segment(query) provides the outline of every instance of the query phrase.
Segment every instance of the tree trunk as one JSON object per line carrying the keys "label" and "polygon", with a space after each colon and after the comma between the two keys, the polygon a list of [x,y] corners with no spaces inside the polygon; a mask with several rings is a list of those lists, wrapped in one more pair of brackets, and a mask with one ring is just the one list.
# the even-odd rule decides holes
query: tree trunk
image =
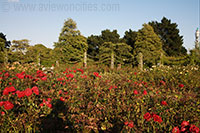
{"label": "tree trunk", "polygon": [[87,51],[85,51],[84,54],[84,61],[83,65],[86,69],[87,65]]}
{"label": "tree trunk", "polygon": [[111,55],[111,69],[114,69],[114,52],[112,52]]}

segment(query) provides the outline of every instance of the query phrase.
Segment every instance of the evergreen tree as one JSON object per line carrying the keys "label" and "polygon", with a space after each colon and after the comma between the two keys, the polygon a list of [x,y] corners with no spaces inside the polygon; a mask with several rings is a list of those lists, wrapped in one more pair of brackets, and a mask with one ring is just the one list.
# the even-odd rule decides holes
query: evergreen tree
{"label": "evergreen tree", "polygon": [[99,36],[95,35],[92,35],[87,38],[88,48],[88,52],[87,50],[89,57],[90,55],[90,59],[91,57],[94,61],[98,61],[99,49],[102,43],[103,43],[103,39]]}
{"label": "evergreen tree", "polygon": [[5,58],[7,58],[7,54],[8,48],[9,48],[11,44],[10,41],[7,41],[6,37],[7,36],[2,33],[0,33],[0,63],[6,62],[4,61],[8,59]]}
{"label": "evergreen tree", "polygon": [[87,50],[88,47],[86,38],[85,37],[81,35],[79,30],[77,30],[76,22],[71,19],[68,19],[68,20],[64,22],[64,25],[60,34],[58,42],[54,44],[55,48],[55,51],[60,52],[59,57],[56,58],[60,60],[59,61],[67,63],[75,63],[83,61],[84,54]]}
{"label": "evergreen tree", "polygon": [[30,45],[29,44],[30,41],[26,39],[21,39],[23,40],[13,40],[12,43],[11,50],[15,52],[20,52],[24,54],[26,53],[27,49]]}
{"label": "evergreen tree", "polygon": [[10,48],[10,52],[8,54],[8,58],[9,62],[15,62],[15,61],[23,63],[26,62],[26,56],[25,56],[27,51],[30,46],[29,44],[29,40],[25,39],[21,39],[23,40],[13,40],[12,42],[12,46]]}
{"label": "evergreen tree", "polygon": [[100,52],[99,54],[100,50],[100,47],[105,47],[101,45],[104,45],[104,43],[110,43],[110,42],[114,44],[119,43],[120,41],[119,37],[121,36],[117,33],[117,30],[109,31],[111,30],[107,29],[102,31],[101,30],[101,35],[97,36],[91,35],[90,38],[89,36],[87,40],[88,44],[88,53],[90,58],[91,56],[94,61],[99,61],[100,55],[99,56]]}
{"label": "evergreen tree", "polygon": [[124,64],[124,60],[125,61],[131,58],[132,57],[131,50],[132,48],[128,45],[124,43],[115,43],[117,44],[110,42],[106,42],[102,44],[100,48],[99,54],[99,58],[100,62],[108,65],[109,63],[112,70],[114,68],[114,64]]}
{"label": "evergreen tree", "polygon": [[155,64],[161,59],[159,59],[161,55],[163,52],[162,47],[162,43],[160,39],[156,33],[155,33],[153,28],[148,24],[143,24],[143,28],[142,29],[138,31],[135,44],[135,55],[137,55],[141,52],[143,55],[143,61],[147,66],[151,66],[151,65]]}
{"label": "evergreen tree", "polygon": [[129,31],[126,31],[124,37],[123,36],[123,41],[127,44],[132,47],[132,50],[134,50],[135,46],[136,38],[137,36],[137,32],[136,31],[132,31],[130,28]]}
{"label": "evergreen tree", "polygon": [[120,41],[119,37],[120,39],[120,36],[117,32],[117,30],[110,31],[109,29],[105,29],[107,30],[103,30],[101,33],[101,37],[103,41],[103,43],[106,42],[119,43]]}
{"label": "evergreen tree", "polygon": [[26,56],[26,62],[30,62],[41,63],[43,65],[47,66],[51,66],[51,64],[55,63],[55,60],[52,60],[53,55],[52,54],[52,49],[46,47],[42,44],[37,44],[33,46],[31,46],[27,49]]}
{"label": "evergreen tree", "polygon": [[171,23],[171,20],[167,19],[168,18],[163,17],[160,23],[155,21],[149,23],[154,29],[155,33],[159,36],[163,43],[163,49],[169,57],[170,56],[180,56],[185,55],[187,54],[187,50],[183,46],[183,36],[180,36],[179,33],[178,25],[175,23]]}

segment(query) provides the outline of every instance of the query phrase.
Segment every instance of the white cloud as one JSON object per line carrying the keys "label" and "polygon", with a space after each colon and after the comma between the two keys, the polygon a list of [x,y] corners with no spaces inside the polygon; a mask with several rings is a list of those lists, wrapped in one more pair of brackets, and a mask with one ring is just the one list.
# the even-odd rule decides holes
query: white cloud
{"label": "white cloud", "polygon": [[8,0],[8,2],[19,2],[19,0]]}

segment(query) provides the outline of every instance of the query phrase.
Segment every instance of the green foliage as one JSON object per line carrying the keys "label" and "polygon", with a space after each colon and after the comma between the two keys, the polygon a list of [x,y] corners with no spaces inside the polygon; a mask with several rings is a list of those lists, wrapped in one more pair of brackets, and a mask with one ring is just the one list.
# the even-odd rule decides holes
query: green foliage
{"label": "green foliage", "polygon": [[7,36],[2,33],[0,33],[0,63],[5,63],[5,59],[7,58],[7,51],[11,44],[10,41],[7,41],[6,37]]}
{"label": "green foliage", "polygon": [[[77,31],[76,23],[71,19],[69,19],[66,21],[65,22],[59,37],[59,41],[54,45],[56,51],[60,51],[61,54],[58,55],[61,57],[56,56],[58,61],[62,61],[65,63],[74,63],[81,62],[83,59],[83,53],[88,50],[87,49],[88,47],[86,38],[84,36],[80,35],[80,31],[78,29]],[[60,57],[60,60],[59,59]]]}
{"label": "green foliage", "polygon": [[12,43],[11,50],[14,52],[20,52],[24,54],[26,53],[27,49],[30,45],[29,44],[30,41],[26,39],[21,39],[23,40],[13,40]]}
{"label": "green foliage", "polygon": [[102,43],[103,43],[103,38],[102,40],[101,36],[92,35],[87,38],[88,47],[88,51],[87,52],[90,57],[91,58],[95,61],[98,61],[99,49]]}
{"label": "green foliage", "polygon": [[135,44],[135,50],[134,54],[137,55],[140,51],[143,55],[144,63],[148,66],[150,66],[157,63],[160,59],[161,53],[163,53],[162,47],[162,43],[160,39],[157,34],[156,34],[151,26],[147,24],[144,24],[142,29],[138,31]]}
{"label": "green foliage", "polygon": [[163,60],[164,65],[185,65],[190,64],[190,60],[189,56],[177,57],[173,57],[165,56],[164,55]]}
{"label": "green foliage", "polygon": [[200,50],[198,49],[192,49],[194,50],[190,50],[190,52],[189,59],[188,59],[191,65],[200,65]]}
{"label": "green foliage", "polygon": [[26,55],[26,57],[25,61],[30,63],[33,62],[39,64],[37,63],[41,63],[41,65],[48,66],[52,66],[50,65],[55,64],[55,60],[53,59],[54,55],[52,53],[52,49],[48,48],[41,44],[37,44],[33,46],[30,46],[27,50]]}
{"label": "green foliage", "polygon": [[4,61],[4,54],[5,44],[5,40],[1,38],[0,39],[0,63],[3,63]]}
{"label": "green foliage", "polygon": [[115,44],[111,42],[106,42],[102,44],[99,51],[100,51],[99,54],[99,58],[100,62],[108,65],[109,64],[112,62],[112,54],[114,57],[114,62],[117,64],[124,64],[124,62],[130,59],[131,59],[132,56],[131,51],[132,48],[128,45],[124,43],[117,43]]}
{"label": "green foliage", "polygon": [[105,29],[107,30],[103,30],[101,33],[101,37],[103,41],[104,42],[106,42],[119,43],[120,41],[119,37],[121,36],[117,33],[117,30],[110,31],[109,29]]}
{"label": "green foliage", "polygon": [[187,54],[187,50],[182,46],[183,44],[183,36],[180,36],[179,33],[178,25],[175,23],[171,23],[171,20],[167,19],[168,18],[163,17],[161,21],[161,22],[154,21],[149,23],[154,29],[155,33],[159,36],[163,43],[163,49],[169,57],[170,56],[185,56]]}
{"label": "green foliage", "polygon": [[[124,37],[123,36],[123,41],[125,41],[125,43],[132,47],[132,50],[134,50],[135,46],[136,38],[137,36],[137,32],[136,31],[132,31],[130,28],[129,31],[126,31]],[[132,51],[132,53],[133,53],[133,52]]]}

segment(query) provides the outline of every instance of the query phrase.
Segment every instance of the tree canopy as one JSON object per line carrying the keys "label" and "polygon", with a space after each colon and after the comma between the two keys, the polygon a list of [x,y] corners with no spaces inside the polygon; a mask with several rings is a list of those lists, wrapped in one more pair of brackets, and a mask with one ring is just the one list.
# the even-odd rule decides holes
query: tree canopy
{"label": "tree canopy", "polygon": [[160,39],[156,33],[155,33],[153,28],[148,24],[143,24],[143,28],[138,31],[135,44],[135,54],[137,55],[141,52],[143,54],[144,62],[146,65],[150,66],[156,63],[159,59],[161,55],[161,53],[163,53],[162,47],[162,43]]}
{"label": "tree canopy", "polygon": [[58,54],[61,56],[57,58],[59,60],[66,63],[75,63],[83,61],[82,57],[83,57],[84,52],[87,51],[88,46],[87,43],[87,39],[83,36],[81,35],[79,30],[77,30],[76,22],[69,18],[68,20],[64,22],[64,25],[61,31],[58,42],[56,42],[54,46],[55,46],[56,51],[58,51],[63,54]]}
{"label": "tree canopy", "polygon": [[7,36],[2,33],[0,33],[0,63],[4,63],[5,61],[6,56],[7,58],[7,49],[10,47],[11,43],[10,41],[7,41],[6,37]]}
{"label": "tree canopy", "polygon": [[153,21],[149,23],[154,29],[155,33],[158,34],[158,35],[163,43],[163,49],[169,57],[170,56],[179,56],[186,55],[187,53],[187,51],[183,45],[183,36],[180,36],[178,26],[176,23],[172,23],[171,20],[164,17],[163,17],[161,21],[162,22]]}

